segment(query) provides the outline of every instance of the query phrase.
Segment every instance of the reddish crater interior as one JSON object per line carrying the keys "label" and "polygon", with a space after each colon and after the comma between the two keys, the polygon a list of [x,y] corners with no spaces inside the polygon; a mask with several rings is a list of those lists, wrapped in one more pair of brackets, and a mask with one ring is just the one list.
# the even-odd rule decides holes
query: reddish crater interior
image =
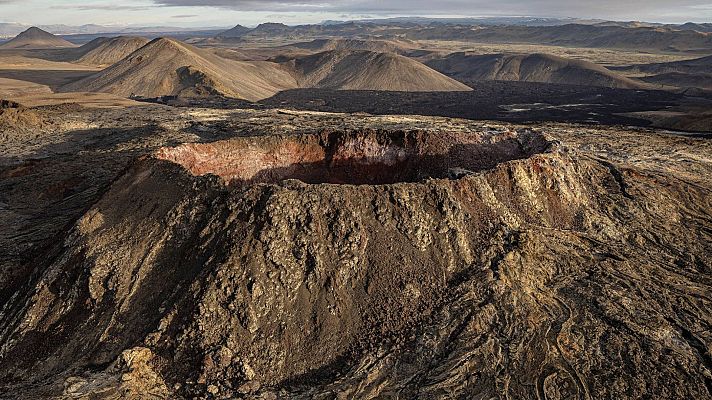
{"label": "reddish crater interior", "polygon": [[540,134],[531,132],[500,132],[496,135],[474,134],[457,134],[418,132],[400,132],[367,131],[363,132],[338,132],[304,135],[243,137],[211,143],[185,144],[177,147],[160,149],[156,154],[157,158],[177,163],[195,175],[213,174],[219,176],[231,185],[240,186],[257,183],[276,183],[286,179],[297,179],[310,184],[330,183],[335,184],[387,184],[401,182],[414,182],[429,178],[455,178],[469,173],[491,168],[502,162],[524,158],[546,151],[549,144]]}

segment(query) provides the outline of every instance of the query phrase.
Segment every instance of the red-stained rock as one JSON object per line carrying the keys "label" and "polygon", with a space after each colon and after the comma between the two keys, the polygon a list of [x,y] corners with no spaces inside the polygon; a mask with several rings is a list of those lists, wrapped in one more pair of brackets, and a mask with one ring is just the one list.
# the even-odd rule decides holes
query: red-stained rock
{"label": "red-stained rock", "polygon": [[408,132],[363,131],[359,132],[329,132],[301,135],[244,137],[218,142],[197,144],[193,143],[171,148],[162,148],[156,152],[156,157],[179,164],[196,176],[210,174],[218,176],[229,184],[240,186],[255,183],[275,183],[287,179],[298,179],[307,183],[380,184],[417,181],[428,178],[445,178],[451,176],[455,167],[465,171],[474,172],[494,167],[498,163],[510,160],[524,158],[545,150],[548,145],[541,135],[529,132],[507,135],[471,135],[442,133]]}

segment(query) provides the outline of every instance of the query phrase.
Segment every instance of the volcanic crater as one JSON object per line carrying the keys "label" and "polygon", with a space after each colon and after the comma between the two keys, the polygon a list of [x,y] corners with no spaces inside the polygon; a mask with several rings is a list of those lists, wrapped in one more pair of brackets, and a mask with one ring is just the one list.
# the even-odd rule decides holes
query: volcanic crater
{"label": "volcanic crater", "polygon": [[328,184],[374,185],[421,181],[427,179],[453,179],[491,168],[502,162],[526,158],[548,151],[550,144],[541,133],[525,130],[519,132],[459,133],[436,133],[421,131],[332,131],[295,135],[250,136],[209,143],[193,143],[161,149],[156,153],[157,158],[177,163],[196,176],[217,175],[228,185],[238,187],[259,183],[277,183],[284,180],[295,179],[310,184]]}
{"label": "volcanic crater", "polygon": [[[674,157],[625,162],[609,154],[665,154],[672,148],[701,161],[709,152],[704,141],[621,131],[549,126],[539,132],[519,126],[429,121],[404,131],[400,120],[389,119],[372,129],[346,118],[301,126],[291,116],[269,126],[218,124],[209,129],[231,139],[145,151],[152,156],[131,160],[77,219],[59,232],[57,240],[27,261],[34,271],[0,311],[0,393],[49,393],[55,398],[160,398],[251,399],[377,398],[495,398],[582,399],[631,397],[628,382],[639,385],[636,393],[668,393],[661,398],[708,398],[708,357],[704,350],[708,323],[709,255],[710,166],[702,162],[677,161]],[[633,140],[650,143],[644,150],[629,145]]]}

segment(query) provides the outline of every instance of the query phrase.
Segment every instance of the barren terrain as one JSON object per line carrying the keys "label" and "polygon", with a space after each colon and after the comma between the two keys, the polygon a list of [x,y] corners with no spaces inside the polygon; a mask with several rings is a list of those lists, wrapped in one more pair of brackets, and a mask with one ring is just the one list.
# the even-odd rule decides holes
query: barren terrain
{"label": "barren terrain", "polygon": [[123,36],[73,43],[32,28],[0,52],[0,399],[450,399],[712,399],[712,97],[704,81],[711,45],[709,33],[676,27],[627,24],[474,27],[455,24],[408,25],[355,23],[291,26],[269,23],[185,40]]}
{"label": "barren terrain", "polygon": [[40,121],[27,130],[17,123],[3,138],[2,180],[3,260],[2,388],[5,393],[38,396],[117,398],[151,392],[157,397],[196,396],[364,397],[394,395],[409,397],[491,396],[600,398],[654,394],[659,398],[709,397],[709,379],[709,255],[712,160],[710,142],[652,131],[553,124],[532,127],[415,116],[367,116],[272,110],[171,109],[161,106],[98,110],[65,107],[28,110]]}

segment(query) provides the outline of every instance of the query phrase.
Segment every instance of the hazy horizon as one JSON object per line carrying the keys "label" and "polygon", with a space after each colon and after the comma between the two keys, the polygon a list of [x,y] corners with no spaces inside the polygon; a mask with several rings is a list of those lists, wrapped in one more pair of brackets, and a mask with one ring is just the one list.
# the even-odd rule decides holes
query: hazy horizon
{"label": "hazy horizon", "polygon": [[188,28],[207,27],[226,27],[238,24],[252,26],[265,22],[279,22],[291,25],[317,23],[327,20],[346,20],[400,17],[520,17],[598,19],[621,21],[641,21],[659,23],[712,22],[712,5],[704,1],[689,0],[673,3],[665,1],[633,1],[624,3],[608,0],[593,4],[586,2],[573,3],[560,0],[540,0],[532,1],[510,0],[494,4],[490,2],[453,0],[435,3],[419,0],[381,2],[370,0],[349,1],[345,0],[307,1],[282,0],[278,1],[178,0],[131,0],[118,5],[114,2],[103,0],[84,2],[60,0],[51,1],[31,0],[0,0],[0,22],[33,25],[79,25],[92,24],[122,26],[171,26]]}

